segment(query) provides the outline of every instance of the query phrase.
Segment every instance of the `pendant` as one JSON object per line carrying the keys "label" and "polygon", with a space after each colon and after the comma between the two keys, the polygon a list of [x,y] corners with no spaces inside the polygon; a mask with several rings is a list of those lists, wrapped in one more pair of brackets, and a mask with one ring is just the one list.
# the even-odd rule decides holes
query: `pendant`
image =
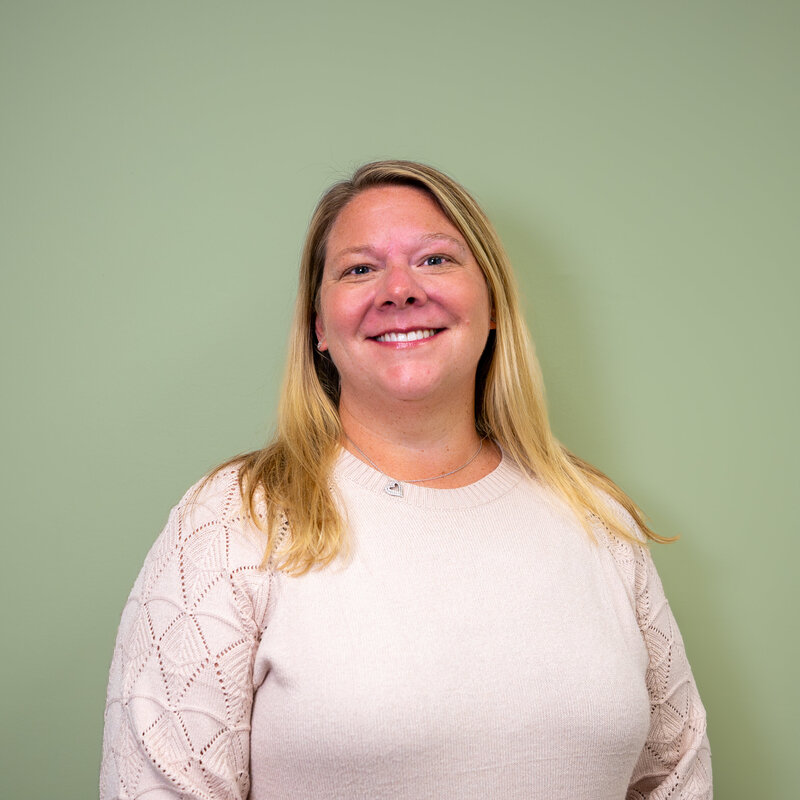
{"label": "pendant", "polygon": [[386,485],[384,491],[388,494],[392,496],[399,497],[403,497],[403,492],[402,485],[396,481],[392,481]]}

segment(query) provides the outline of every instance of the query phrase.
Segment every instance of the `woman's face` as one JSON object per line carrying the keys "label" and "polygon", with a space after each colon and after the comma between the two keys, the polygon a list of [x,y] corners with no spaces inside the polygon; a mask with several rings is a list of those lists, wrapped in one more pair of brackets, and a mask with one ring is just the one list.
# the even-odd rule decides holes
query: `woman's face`
{"label": "woman's face", "polygon": [[330,229],[315,324],[320,349],[329,351],[341,379],[341,402],[359,406],[396,400],[414,401],[472,402],[477,365],[492,327],[489,293],[484,276],[458,229],[449,221],[432,198],[423,190],[402,186],[384,186],[365,190],[346,205]]}

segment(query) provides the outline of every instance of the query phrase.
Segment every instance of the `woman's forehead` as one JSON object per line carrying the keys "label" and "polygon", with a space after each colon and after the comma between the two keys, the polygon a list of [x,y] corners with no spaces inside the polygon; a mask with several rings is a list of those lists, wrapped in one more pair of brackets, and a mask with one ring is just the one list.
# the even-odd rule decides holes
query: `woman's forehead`
{"label": "woman's forehead", "polygon": [[442,210],[435,198],[427,190],[403,185],[386,185],[366,189],[353,198],[342,208],[329,229],[324,254],[325,261],[334,260],[348,254],[371,250],[404,239],[411,245],[422,245],[439,238],[465,251],[470,250],[461,232]]}

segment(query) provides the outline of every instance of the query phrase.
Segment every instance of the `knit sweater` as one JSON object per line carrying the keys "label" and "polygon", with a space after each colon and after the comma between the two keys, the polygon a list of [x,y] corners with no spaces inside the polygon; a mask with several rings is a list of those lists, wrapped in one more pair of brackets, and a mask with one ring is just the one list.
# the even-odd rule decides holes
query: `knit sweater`
{"label": "knit sweater", "polygon": [[[351,546],[347,557],[298,578],[261,568],[265,539],[241,506],[235,468],[220,472],[198,493],[192,489],[170,515],[167,526],[151,550],[123,612],[109,680],[100,798],[194,798],[206,800],[480,798],[593,800],[711,798],[711,771],[704,712],[686,659],[683,644],[648,551],[598,526],[594,543],[560,501],[506,458],[483,480],[459,489],[431,489],[404,483],[402,498],[385,493],[386,477],[343,451],[334,470],[333,487],[347,515]],[[635,523],[617,506],[620,519],[636,535]]]}

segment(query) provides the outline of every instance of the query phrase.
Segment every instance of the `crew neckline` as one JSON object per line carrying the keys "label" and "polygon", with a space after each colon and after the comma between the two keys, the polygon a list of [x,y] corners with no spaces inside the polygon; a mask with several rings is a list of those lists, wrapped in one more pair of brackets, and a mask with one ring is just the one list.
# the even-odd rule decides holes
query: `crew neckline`
{"label": "crew neckline", "polygon": [[334,466],[333,475],[336,481],[343,480],[357,485],[373,494],[378,494],[388,502],[435,508],[460,508],[480,505],[491,501],[505,494],[525,476],[519,468],[501,448],[501,461],[491,472],[472,484],[456,488],[433,488],[400,481],[403,491],[402,497],[388,494],[385,489],[391,478],[358,458],[343,447]]}

